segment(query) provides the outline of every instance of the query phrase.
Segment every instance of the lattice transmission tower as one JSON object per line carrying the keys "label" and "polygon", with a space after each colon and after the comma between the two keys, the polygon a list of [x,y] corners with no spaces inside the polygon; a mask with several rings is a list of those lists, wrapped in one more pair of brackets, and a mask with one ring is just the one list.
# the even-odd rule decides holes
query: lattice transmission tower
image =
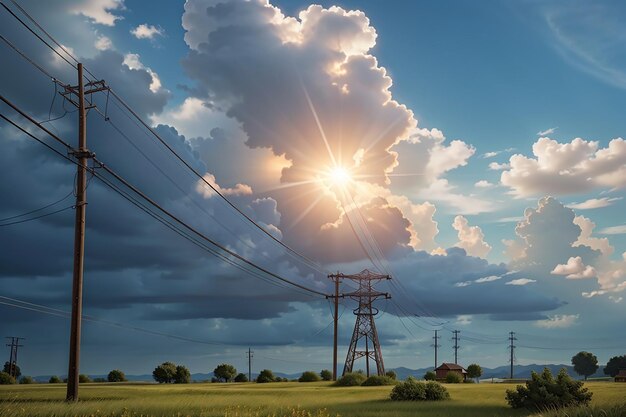
{"label": "lattice transmission tower", "polygon": [[[377,374],[381,376],[385,374],[384,364],[379,340],[374,320],[374,316],[378,314],[379,310],[373,306],[373,302],[380,298],[388,299],[392,297],[387,293],[376,291],[373,285],[383,280],[388,280],[392,278],[388,275],[376,274],[366,269],[357,274],[351,275],[338,274],[341,279],[352,280],[358,284],[358,290],[343,295],[357,301],[359,305],[353,312],[356,316],[356,321],[345,363],[343,373],[352,372],[355,360],[365,357],[366,361],[366,370],[368,377],[370,374],[370,359],[375,362]],[[359,344],[364,339],[364,350],[358,350]]]}

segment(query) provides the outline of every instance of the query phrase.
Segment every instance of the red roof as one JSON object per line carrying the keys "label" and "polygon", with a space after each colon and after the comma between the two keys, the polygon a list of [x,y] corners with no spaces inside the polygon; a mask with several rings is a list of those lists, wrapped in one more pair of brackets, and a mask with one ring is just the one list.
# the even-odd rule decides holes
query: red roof
{"label": "red roof", "polygon": [[466,371],[463,367],[457,364],[451,363],[443,363],[435,370],[451,370],[460,371],[463,373],[467,372]]}

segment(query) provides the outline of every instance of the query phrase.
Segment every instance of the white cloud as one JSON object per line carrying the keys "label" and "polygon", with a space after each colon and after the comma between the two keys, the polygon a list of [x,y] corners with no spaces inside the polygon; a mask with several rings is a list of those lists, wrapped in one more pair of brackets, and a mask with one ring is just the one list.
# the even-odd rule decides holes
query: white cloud
{"label": "white cloud", "polygon": [[570,327],[575,324],[579,317],[578,313],[573,315],[555,315],[544,320],[539,320],[535,322],[535,325],[539,327],[551,329],[554,328],[566,328]]}
{"label": "white cloud", "polygon": [[124,10],[125,8],[123,0],[82,0],[68,11],[73,14],[79,14],[87,17],[96,23],[108,26],[114,26],[116,21],[122,19],[122,17],[111,12]]}
{"label": "white cloud", "polygon": [[515,279],[510,281],[505,284],[506,285],[523,286],[531,283],[535,283],[537,281],[536,280],[525,278],[521,278],[519,279]]}
{"label": "white cloud", "polygon": [[558,275],[566,275],[566,279],[587,279],[596,277],[596,272],[595,268],[589,265],[584,265],[581,256],[575,257],[570,257],[566,264],[560,264],[555,267],[551,272],[551,274]]}
{"label": "white cloud", "polygon": [[425,189],[421,190],[418,194],[418,198],[432,200],[442,202],[450,206],[456,213],[469,215],[495,211],[497,208],[491,200],[486,200],[462,194],[455,192],[456,187],[451,185],[448,180],[443,178],[437,180],[432,183]]}
{"label": "white cloud", "polygon": [[104,50],[108,50],[113,49],[113,45],[111,39],[103,35],[100,35],[96,40],[94,45],[96,49],[103,51]]}
{"label": "white cloud", "polygon": [[567,205],[567,207],[578,210],[584,210],[600,208],[606,207],[612,205],[616,201],[622,200],[622,197],[618,197],[612,198],[604,197],[599,199],[595,198],[589,199],[583,202],[579,203],[574,203]]}
{"label": "white cloud", "polygon": [[152,25],[140,24],[129,32],[138,39],[153,39],[157,36],[163,36],[164,34],[163,30]]}
{"label": "white cloud", "polygon": [[493,275],[491,276],[483,277],[475,280],[474,282],[476,283],[480,283],[491,282],[502,279],[502,277]]}
{"label": "white cloud", "polygon": [[605,235],[609,235],[626,234],[626,225],[617,225],[619,226],[614,226],[608,227],[601,229],[598,233]]}
{"label": "white cloud", "polygon": [[[217,184],[216,180],[214,175],[208,173],[204,175],[204,179],[212,185],[222,194],[228,196],[251,195],[253,192],[252,188],[249,185],[238,183],[232,188],[224,188]],[[213,191],[205,186],[204,181],[198,180],[196,187],[196,191],[203,196],[208,199],[216,196],[217,194]]]}
{"label": "white cloud", "polygon": [[464,217],[459,215],[455,217],[452,227],[458,232],[458,237],[459,241],[454,245],[465,249],[468,255],[485,258],[491,250],[491,246],[484,241],[484,234],[479,226],[469,226],[468,220]]}
{"label": "white cloud", "polygon": [[474,184],[475,187],[480,188],[491,188],[495,186],[496,185],[486,180],[480,180]]}
{"label": "white cloud", "polygon": [[612,295],[608,297],[610,300],[616,303],[622,302],[623,298],[622,296],[612,296]]}
{"label": "white cloud", "polygon": [[492,152],[487,152],[482,155],[483,156],[481,157],[486,159],[494,157],[500,154],[502,152],[500,151],[490,151]]}
{"label": "white cloud", "polygon": [[456,324],[459,325],[468,325],[472,323],[473,316],[471,315],[461,315],[457,316]]}
{"label": "white cloud", "polygon": [[598,142],[584,140],[577,138],[568,143],[560,143],[548,138],[541,138],[532,146],[534,158],[518,154],[514,155],[510,158],[510,169],[504,171],[501,175],[501,183],[511,188],[511,193],[519,197],[550,194],[559,195],[574,194],[587,192],[596,188],[606,188],[617,189],[626,186],[626,141],[621,138],[612,139],[606,148],[599,148]]}
{"label": "white cloud", "polygon": [[488,167],[490,170],[502,170],[509,169],[510,167],[510,165],[506,163],[502,163],[492,162],[488,165]]}
{"label": "white cloud", "polygon": [[545,129],[547,130],[537,132],[537,136],[543,136],[541,137],[552,134],[559,128],[557,127],[551,127],[553,128]]}
{"label": "white cloud", "polygon": [[152,79],[150,86],[150,90],[154,93],[159,92],[162,87],[160,79],[157,73],[150,68],[144,66],[140,60],[140,56],[137,54],[129,53],[124,56],[123,64],[129,68],[135,70],[139,70],[139,69],[147,71],[150,75]]}
{"label": "white cloud", "polygon": [[459,282],[454,284],[455,287],[464,287],[468,286],[472,284],[472,281],[466,281],[462,282]]}
{"label": "white cloud", "polygon": [[525,218],[522,216],[512,216],[510,217],[504,217],[496,220],[495,222],[500,223],[510,223],[522,221]]}
{"label": "white cloud", "polygon": [[596,224],[589,219],[583,216],[576,216],[574,219],[574,223],[580,227],[581,232],[578,238],[574,243],[573,246],[581,246],[583,245],[588,246],[595,250],[599,250],[604,256],[610,256],[614,251],[614,247],[610,245],[608,238],[601,238],[591,237]]}

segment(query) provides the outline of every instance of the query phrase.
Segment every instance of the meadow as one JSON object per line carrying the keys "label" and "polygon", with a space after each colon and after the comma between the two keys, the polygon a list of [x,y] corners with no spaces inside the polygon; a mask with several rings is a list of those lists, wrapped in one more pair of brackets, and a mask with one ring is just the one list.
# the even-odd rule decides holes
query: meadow
{"label": "meadow", "polygon": [[[0,386],[0,417],[53,417],[86,416],[109,417],[281,417],[381,417],[406,417],[413,416],[442,417],[539,416],[539,414],[524,410],[513,410],[505,403],[505,389],[515,386],[511,384],[446,384],[452,399],[440,402],[393,402],[388,399],[391,387],[356,387],[344,388],[332,387],[327,382],[311,383],[284,382],[265,384],[248,383],[167,385],[127,383],[115,384],[82,384],[79,403],[69,404],[64,403],[65,384],[45,384]],[[586,384],[594,394],[591,408],[557,413],[542,413],[542,417],[563,416],[606,416],[613,417],[626,416],[626,384],[603,382],[591,382]]]}

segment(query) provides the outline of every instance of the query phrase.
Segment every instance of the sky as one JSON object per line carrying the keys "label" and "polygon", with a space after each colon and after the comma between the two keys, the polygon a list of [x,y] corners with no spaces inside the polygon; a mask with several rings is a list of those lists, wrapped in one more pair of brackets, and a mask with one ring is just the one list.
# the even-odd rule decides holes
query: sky
{"label": "sky", "polygon": [[[377,301],[377,324],[386,368],[433,366],[432,335],[440,330],[440,360],[453,361],[452,330],[460,330],[459,362],[494,367],[508,363],[508,332],[517,332],[516,364],[567,363],[580,349],[594,352],[601,363],[623,353],[626,280],[626,152],[624,108],[626,104],[624,5],[620,2],[501,1],[339,2],[204,0],[146,2],[129,0],[64,0],[53,6],[32,0],[18,3],[48,32],[152,126],[160,138],[202,176],[198,178],[131,116],[112,95],[97,93],[88,116],[88,147],[106,164],[175,215],[225,247],[273,273],[326,295],[332,291],[329,270],[352,274],[367,269],[393,276],[377,286],[393,298]],[[247,348],[255,350],[253,368],[289,372],[331,367],[332,319],[329,300],[262,275],[245,273],[179,236],[106,187],[98,178],[90,178],[88,190],[83,326],[81,371],[98,375],[117,367],[129,374],[145,374],[165,360],[187,365],[194,372],[208,372],[223,361],[245,370]],[[0,124],[0,307],[2,336],[26,337],[19,361],[25,375],[65,374],[67,367],[74,214],[74,167],[3,120]],[[77,142],[76,110],[58,94],[61,88],[2,41],[0,45],[0,93],[72,145]],[[0,34],[62,84],[76,84],[76,71],[3,9],[0,13]],[[354,323],[354,302],[342,298],[339,323],[340,363],[344,360]],[[3,103],[0,112],[55,148],[66,151]],[[210,189],[208,183],[273,237],[263,234]],[[32,26],[14,3],[8,8]]]}

